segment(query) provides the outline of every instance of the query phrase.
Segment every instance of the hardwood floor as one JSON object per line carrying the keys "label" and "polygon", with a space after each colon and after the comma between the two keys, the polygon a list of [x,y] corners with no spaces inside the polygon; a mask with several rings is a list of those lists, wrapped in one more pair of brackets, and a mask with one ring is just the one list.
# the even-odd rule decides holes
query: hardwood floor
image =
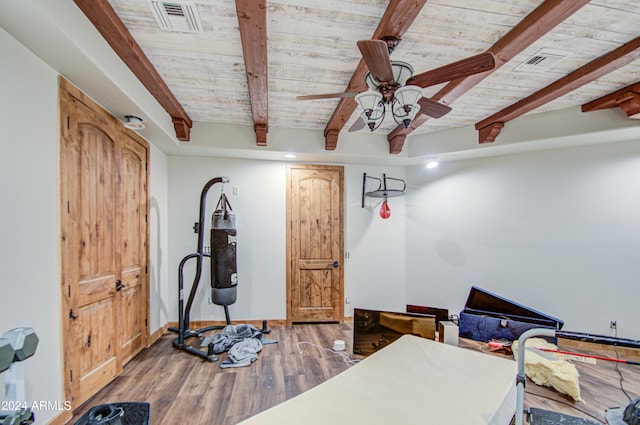
{"label": "hardwood floor", "polygon": [[[599,361],[595,364],[572,361],[578,370],[581,396],[585,402],[576,402],[571,398],[561,394],[550,388],[539,386],[528,380],[525,387],[525,397],[524,401],[525,409],[533,407],[598,422],[605,423],[605,408],[625,406],[631,401],[627,395],[632,399],[640,398],[640,366],[603,361]],[[572,346],[564,346],[560,339],[559,349],[572,352],[600,355],[615,358],[617,353],[611,348],[596,351],[595,347],[604,347],[591,344],[582,344],[579,349]],[[460,346],[488,353],[490,352],[485,343],[460,339]],[[634,353],[630,350],[619,349],[618,354],[623,357],[622,351],[627,359],[637,361],[636,357],[629,357]],[[620,378],[623,378],[622,385],[627,394],[621,390]],[[514,358],[508,354],[507,358]]]}
{"label": "hardwood floor", "polygon": [[275,327],[265,338],[279,342],[265,345],[259,354],[258,360],[248,367],[223,369],[218,366],[227,354],[222,354],[219,361],[214,363],[206,362],[197,357],[175,349],[170,342],[177,336],[170,332],[126,365],[121,375],[78,409],[70,423],[74,422],[91,407],[103,403],[146,401],[151,404],[151,424],[173,424],[186,423],[193,424],[232,425],[300,393],[347,369],[349,365],[338,356],[306,344],[298,346],[298,342],[308,342],[329,348],[337,338],[347,342],[347,350],[351,353],[352,324],[316,324]]}
{"label": "hardwood floor", "polygon": [[[226,355],[222,354],[219,362],[211,363],[173,348],[171,342],[177,336],[172,333],[165,335],[152,346],[141,353],[126,365],[122,374],[78,409],[69,424],[72,424],[91,407],[104,403],[147,401],[151,406],[151,425],[181,423],[219,425],[232,425],[315,386],[350,367],[340,356],[302,342],[307,342],[329,348],[336,339],[344,340],[347,346],[346,353],[352,353],[352,323],[339,324],[315,324],[276,327],[264,338],[279,341],[275,344],[265,345],[256,362],[249,367],[221,369],[219,365]],[[586,403],[576,403],[550,389],[539,387],[529,382],[526,387],[525,406],[532,406],[593,420],[590,415],[604,423],[604,408],[627,405],[629,401],[620,390],[620,378],[613,363],[601,361],[596,365],[576,363],[581,375],[581,390]],[[627,393],[634,399],[640,394],[640,370],[638,366],[619,364]],[[467,348],[486,351],[481,343],[460,341]]]}

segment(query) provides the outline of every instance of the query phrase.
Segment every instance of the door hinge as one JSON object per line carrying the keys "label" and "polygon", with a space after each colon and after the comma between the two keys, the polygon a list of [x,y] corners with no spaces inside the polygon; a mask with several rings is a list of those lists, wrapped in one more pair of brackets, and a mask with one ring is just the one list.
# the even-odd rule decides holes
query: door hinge
{"label": "door hinge", "polygon": [[67,116],[67,129],[70,129],[70,116]]}
{"label": "door hinge", "polygon": [[148,327],[148,319],[145,319],[145,327]]}
{"label": "door hinge", "polygon": [[73,382],[72,368],[71,370],[70,368],[69,372],[69,376],[70,382]]}
{"label": "door hinge", "polygon": [[148,274],[148,266],[145,266],[145,274]]}
{"label": "door hinge", "polygon": [[71,295],[71,288],[69,284],[68,286],[68,296],[70,299]]}
{"label": "door hinge", "polygon": [[148,221],[148,216],[149,215],[145,214],[145,223],[149,222]]}
{"label": "door hinge", "polygon": [[67,213],[70,214],[70,202],[68,199],[67,204]]}

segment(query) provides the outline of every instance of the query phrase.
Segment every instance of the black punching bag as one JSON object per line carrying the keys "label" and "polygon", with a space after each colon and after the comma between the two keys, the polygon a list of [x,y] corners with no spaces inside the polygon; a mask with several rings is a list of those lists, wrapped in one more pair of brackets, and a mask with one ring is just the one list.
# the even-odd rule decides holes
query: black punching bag
{"label": "black punching bag", "polygon": [[237,295],[236,234],[236,223],[235,216],[228,201],[226,195],[222,193],[212,217],[211,240],[211,272],[212,302],[217,305],[230,305],[236,302]]}

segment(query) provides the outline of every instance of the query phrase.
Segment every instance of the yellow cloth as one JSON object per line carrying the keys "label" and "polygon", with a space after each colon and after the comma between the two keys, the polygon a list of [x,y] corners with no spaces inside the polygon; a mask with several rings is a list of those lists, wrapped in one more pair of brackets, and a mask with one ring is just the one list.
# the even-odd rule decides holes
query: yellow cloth
{"label": "yellow cloth", "polygon": [[[555,389],[559,392],[570,396],[576,401],[583,401],[580,395],[579,378],[579,374],[576,368],[573,364],[553,353],[536,350],[534,348],[540,348],[557,349],[556,345],[552,344],[541,338],[528,338],[525,343],[526,350],[525,355],[525,375],[535,383],[539,385],[551,387]],[[518,346],[518,341],[514,341],[512,346],[514,357],[517,358]]]}

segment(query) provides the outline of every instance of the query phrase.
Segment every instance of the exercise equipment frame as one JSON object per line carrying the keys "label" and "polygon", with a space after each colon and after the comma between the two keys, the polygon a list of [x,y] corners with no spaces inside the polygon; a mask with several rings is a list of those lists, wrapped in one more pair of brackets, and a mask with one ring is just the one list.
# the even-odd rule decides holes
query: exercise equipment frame
{"label": "exercise equipment frame", "polygon": [[[193,304],[202,273],[203,261],[205,257],[211,258],[210,253],[204,252],[204,224],[206,209],[206,197],[209,190],[212,186],[218,183],[225,183],[229,182],[229,178],[224,176],[214,178],[208,181],[202,189],[200,200],[199,221],[195,223],[193,229],[198,234],[197,251],[184,257],[179,264],[178,281],[178,304],[179,308],[178,327],[169,327],[170,331],[178,333],[178,337],[174,339],[172,343],[174,347],[200,357],[211,362],[217,361],[218,357],[212,352],[212,346],[208,347],[207,351],[203,351],[187,344],[185,340],[195,337],[201,337],[203,333],[214,330],[219,330],[225,327],[219,325],[206,327],[194,330],[190,329],[190,311]],[[184,298],[184,282],[183,269],[187,262],[192,259],[196,259],[196,271],[187,302],[185,307]],[[230,325],[231,323],[228,306],[224,305],[226,324]]]}

